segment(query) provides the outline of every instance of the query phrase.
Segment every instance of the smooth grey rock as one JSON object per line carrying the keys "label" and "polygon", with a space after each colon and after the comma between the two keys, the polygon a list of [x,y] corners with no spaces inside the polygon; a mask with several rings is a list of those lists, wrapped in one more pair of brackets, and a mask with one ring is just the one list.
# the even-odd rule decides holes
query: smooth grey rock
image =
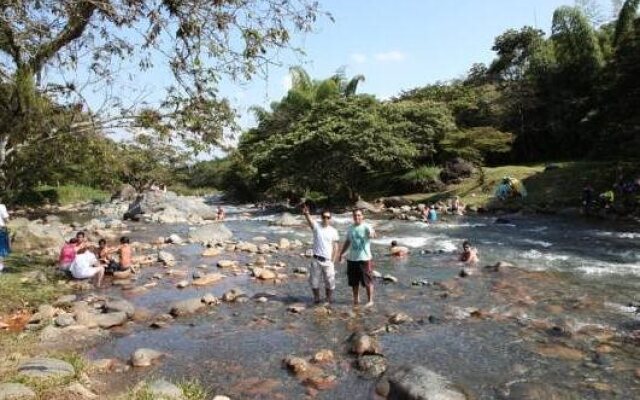
{"label": "smooth grey rock", "polygon": [[27,399],[31,399],[36,397],[36,393],[31,389],[23,384],[17,383],[0,383],[0,400],[12,400]]}
{"label": "smooth grey rock", "polygon": [[205,304],[201,300],[201,298],[193,298],[179,301],[173,304],[170,310],[170,314],[176,317],[186,315],[193,314],[199,311],[205,307]]}
{"label": "smooth grey rock", "polygon": [[66,295],[59,297],[53,304],[54,306],[61,307],[68,306],[75,302],[77,300],[77,296],[75,295]]}
{"label": "smooth grey rock", "polygon": [[100,328],[106,329],[124,324],[128,319],[127,313],[123,312],[115,312],[111,313],[97,314],[92,317]]}
{"label": "smooth grey rock", "polygon": [[387,367],[387,363],[384,357],[377,355],[368,355],[360,357],[357,361],[356,366],[366,377],[371,378],[379,377],[381,375],[386,371]]}
{"label": "smooth grey rock", "polygon": [[62,314],[55,318],[55,324],[60,327],[66,327],[72,325],[76,323],[74,316],[71,314]]}
{"label": "smooth grey rock", "polygon": [[297,226],[302,225],[302,221],[299,220],[291,214],[287,212],[285,212],[270,222],[270,225],[283,226]]}
{"label": "smooth grey rock", "polygon": [[115,300],[110,300],[106,302],[104,307],[107,312],[125,312],[128,318],[132,318],[135,313],[135,308],[133,304],[126,300],[122,299]]}
{"label": "smooth grey rock", "polygon": [[144,367],[149,366],[155,361],[159,359],[164,356],[164,353],[152,349],[144,348],[140,348],[133,353],[131,357],[131,364],[136,367]]}
{"label": "smooth grey rock", "polygon": [[24,362],[19,365],[18,370],[20,374],[32,377],[40,377],[44,378],[56,376],[69,376],[75,374],[75,371],[72,365],[64,361],[51,358],[34,358]]}
{"label": "smooth grey rock", "polygon": [[205,244],[215,244],[224,242],[233,238],[233,234],[223,223],[219,222],[218,223],[205,225],[197,228],[189,233],[189,238],[191,242]]}
{"label": "smooth grey rock", "polygon": [[170,253],[165,251],[159,251],[158,254],[158,261],[162,262],[166,265],[171,267],[176,265],[175,257]]}
{"label": "smooth grey rock", "polygon": [[182,238],[179,235],[175,234],[171,234],[168,238],[167,242],[174,244],[181,244],[184,242]]}
{"label": "smooth grey rock", "polygon": [[422,366],[406,366],[399,369],[390,375],[389,380],[390,387],[388,400],[467,400],[467,396],[456,388],[446,379],[440,375]]}
{"label": "smooth grey rock", "polygon": [[159,379],[153,381],[147,385],[147,389],[148,393],[152,395],[154,399],[178,400],[184,398],[183,393],[181,389],[175,385],[163,379]]}

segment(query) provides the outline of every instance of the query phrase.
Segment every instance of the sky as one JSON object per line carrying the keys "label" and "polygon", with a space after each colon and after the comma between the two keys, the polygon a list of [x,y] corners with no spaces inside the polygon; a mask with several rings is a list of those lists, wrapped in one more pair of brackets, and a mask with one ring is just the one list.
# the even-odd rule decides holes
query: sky
{"label": "sky", "polygon": [[[530,25],[549,33],[554,10],[563,5],[575,5],[573,0],[330,0],[319,0],[322,9],[331,13],[335,21],[326,18],[320,19],[314,32],[294,37],[292,44],[304,50],[304,56],[288,52],[277,55],[278,66],[270,66],[267,77],[257,77],[249,82],[221,82],[221,94],[230,99],[239,116],[239,124],[244,130],[256,124],[248,108],[254,105],[266,107],[273,101],[278,100],[285,94],[289,84],[288,71],[290,66],[301,65],[316,79],[327,78],[340,68],[345,66],[347,77],[362,74],[367,78],[359,87],[359,92],[373,94],[382,99],[388,98],[408,89],[462,77],[474,62],[490,63],[494,56],[491,50],[495,37],[509,29]],[[131,82],[125,82],[112,89],[132,98],[142,91],[148,100],[160,99],[165,85],[172,81],[169,72],[160,68],[150,72],[139,73],[134,65],[124,72],[136,74]],[[605,20],[612,15],[611,0],[589,0],[594,2]],[[89,96],[91,102],[98,103],[101,95],[99,91]]]}

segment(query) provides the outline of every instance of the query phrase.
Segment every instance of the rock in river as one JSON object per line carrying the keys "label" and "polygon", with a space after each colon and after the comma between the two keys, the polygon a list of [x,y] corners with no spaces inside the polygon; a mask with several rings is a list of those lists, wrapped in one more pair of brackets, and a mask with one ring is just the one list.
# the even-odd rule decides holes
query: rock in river
{"label": "rock in river", "polygon": [[376,354],[381,354],[381,347],[376,339],[366,334],[362,333],[354,333],[350,339],[351,347],[350,351],[353,353],[358,355],[369,354],[375,355]]}
{"label": "rock in river", "polygon": [[192,242],[204,244],[215,244],[224,242],[233,238],[233,234],[223,223],[217,222],[219,223],[205,225],[197,228],[189,233],[189,238]]}
{"label": "rock in river", "polygon": [[205,304],[201,300],[201,298],[193,298],[179,301],[173,304],[170,311],[170,314],[176,317],[195,313],[204,308]]}
{"label": "rock in river", "polygon": [[164,353],[151,349],[146,348],[142,348],[136,350],[131,357],[131,364],[135,367],[144,367],[149,366],[155,361],[159,359],[164,356]]}
{"label": "rock in river", "polygon": [[448,380],[436,373],[421,366],[406,366],[399,369],[390,375],[389,380],[390,385],[389,390],[388,400],[467,400],[467,396],[462,392],[455,388]]}
{"label": "rock in river", "polygon": [[361,371],[366,377],[371,378],[379,377],[381,375],[385,372],[387,368],[387,364],[385,358],[381,356],[377,355],[366,355],[358,358],[356,365],[357,369]]}
{"label": "rock in river", "polygon": [[75,374],[74,367],[70,364],[61,360],[49,358],[35,358],[26,361],[19,365],[18,370],[22,376],[23,375],[41,378],[56,377],[69,376]]}

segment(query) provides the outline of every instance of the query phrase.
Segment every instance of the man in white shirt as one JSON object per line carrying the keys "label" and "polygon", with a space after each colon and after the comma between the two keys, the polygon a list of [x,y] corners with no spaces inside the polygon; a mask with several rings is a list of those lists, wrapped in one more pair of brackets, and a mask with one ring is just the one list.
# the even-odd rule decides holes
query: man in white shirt
{"label": "man in white shirt", "polygon": [[4,268],[4,259],[10,252],[10,241],[8,232],[6,226],[9,216],[7,209],[5,205],[0,203],[0,274]]}
{"label": "man in white shirt", "polygon": [[322,222],[319,224],[311,218],[308,207],[304,204],[303,207],[303,213],[307,222],[313,233],[313,259],[310,268],[310,276],[309,280],[311,285],[315,303],[320,303],[320,283],[321,277],[324,282],[326,297],[326,301],[330,303],[333,301],[333,293],[335,289],[335,272],[334,263],[338,254],[338,244],[339,238],[337,230],[330,225],[331,218],[331,214],[327,209],[322,212]]}
{"label": "man in white shirt", "polygon": [[86,279],[93,278],[95,282],[96,287],[101,287],[102,282],[104,275],[104,268],[96,257],[95,253],[88,248],[84,247],[79,250],[74,260],[69,269],[72,275],[76,279]]}

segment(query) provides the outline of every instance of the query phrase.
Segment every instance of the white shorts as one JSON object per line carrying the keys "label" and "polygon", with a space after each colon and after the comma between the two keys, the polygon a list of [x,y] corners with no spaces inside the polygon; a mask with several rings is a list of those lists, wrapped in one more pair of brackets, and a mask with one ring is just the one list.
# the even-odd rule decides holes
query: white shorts
{"label": "white shorts", "polygon": [[327,261],[321,262],[315,259],[311,262],[310,268],[310,272],[309,281],[312,289],[319,289],[320,285],[321,279],[324,281],[324,285],[326,289],[335,290],[335,274],[334,263],[331,261]]}
{"label": "white shorts", "polygon": [[97,274],[99,270],[99,268],[93,267],[90,268],[78,270],[79,269],[71,269],[72,275],[75,279],[86,279],[91,278]]}

